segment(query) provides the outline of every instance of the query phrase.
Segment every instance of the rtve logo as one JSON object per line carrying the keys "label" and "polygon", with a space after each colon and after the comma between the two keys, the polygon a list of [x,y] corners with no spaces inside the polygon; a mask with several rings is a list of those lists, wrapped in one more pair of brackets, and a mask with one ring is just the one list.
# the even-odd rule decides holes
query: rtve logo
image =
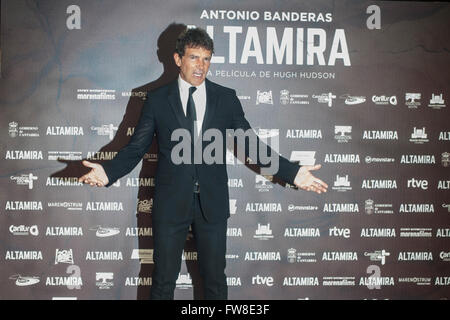
{"label": "rtve logo", "polygon": [[342,229],[335,226],[334,227],[329,229],[329,236],[341,237],[348,238],[350,237],[350,229],[348,228],[342,228]]}
{"label": "rtve logo", "polygon": [[274,280],[273,277],[264,277],[259,275],[255,275],[257,276],[252,277],[252,284],[255,285],[265,285],[270,287],[273,286],[273,285]]}
{"label": "rtve logo", "polygon": [[427,190],[428,188],[428,181],[426,180],[418,180],[414,178],[407,180],[407,188],[420,188],[423,190]]}

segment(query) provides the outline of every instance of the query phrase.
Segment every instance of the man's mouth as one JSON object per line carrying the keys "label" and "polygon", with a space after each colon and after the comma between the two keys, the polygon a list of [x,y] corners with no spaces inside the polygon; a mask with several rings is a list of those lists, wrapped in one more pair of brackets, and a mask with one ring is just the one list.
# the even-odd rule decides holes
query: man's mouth
{"label": "man's mouth", "polygon": [[203,77],[203,72],[195,72],[192,74],[196,77]]}

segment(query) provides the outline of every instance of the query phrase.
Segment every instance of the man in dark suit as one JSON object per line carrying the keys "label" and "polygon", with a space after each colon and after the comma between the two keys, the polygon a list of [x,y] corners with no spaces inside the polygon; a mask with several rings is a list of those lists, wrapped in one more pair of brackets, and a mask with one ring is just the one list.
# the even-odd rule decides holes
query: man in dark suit
{"label": "man in dark suit", "polygon": [[[94,186],[110,186],[118,179],[131,171],[140,161],[149,148],[155,132],[158,144],[158,162],[155,181],[154,204],[152,214],[154,245],[154,266],[151,295],[151,299],[173,299],[176,280],[181,267],[181,257],[188,231],[191,225],[197,245],[199,266],[204,288],[205,299],[227,299],[227,288],[225,272],[225,264],[227,220],[229,216],[229,199],[225,156],[219,161],[212,163],[194,162],[194,151],[179,155],[191,161],[174,161],[174,149],[179,142],[174,138],[180,129],[188,132],[192,149],[199,146],[201,151],[206,148],[201,133],[213,128],[225,138],[227,129],[242,129],[247,132],[252,132],[236,94],[235,90],[218,85],[206,79],[214,49],[212,40],[202,28],[184,30],[178,39],[174,56],[175,62],[179,68],[179,76],[177,80],[149,93],[138,124],[129,143],[119,151],[114,159],[102,165],[83,160],[85,166],[93,169],[79,180]],[[311,166],[299,166],[278,155],[277,156],[279,170],[274,174],[279,178],[302,189],[319,193],[326,192],[328,185],[312,175],[309,171],[319,169],[321,165]],[[258,156],[252,162],[264,167]],[[226,155],[225,144],[222,155]]]}

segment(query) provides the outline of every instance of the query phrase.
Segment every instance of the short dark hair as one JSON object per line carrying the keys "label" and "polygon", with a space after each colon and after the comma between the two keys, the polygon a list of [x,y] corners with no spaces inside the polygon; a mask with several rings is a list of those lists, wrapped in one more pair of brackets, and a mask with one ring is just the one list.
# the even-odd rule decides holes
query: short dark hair
{"label": "short dark hair", "polygon": [[176,42],[175,52],[179,54],[180,57],[185,54],[185,48],[196,48],[200,47],[210,51],[214,54],[214,46],[213,41],[206,31],[200,28],[186,28],[179,36]]}

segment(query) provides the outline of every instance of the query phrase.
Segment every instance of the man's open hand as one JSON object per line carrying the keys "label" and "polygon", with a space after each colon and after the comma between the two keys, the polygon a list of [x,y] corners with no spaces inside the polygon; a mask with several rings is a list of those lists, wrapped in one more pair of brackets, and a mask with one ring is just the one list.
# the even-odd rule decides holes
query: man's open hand
{"label": "man's open hand", "polygon": [[89,172],[81,177],[80,177],[78,181],[81,182],[95,186],[102,187],[108,184],[109,180],[102,166],[102,165],[84,160],[82,164],[87,167],[92,168]]}
{"label": "man's open hand", "polygon": [[311,174],[310,171],[321,169],[321,165],[316,165],[314,166],[302,166],[299,170],[294,180],[294,184],[299,188],[308,191],[312,191],[320,194],[327,191],[328,185],[324,182]]}

